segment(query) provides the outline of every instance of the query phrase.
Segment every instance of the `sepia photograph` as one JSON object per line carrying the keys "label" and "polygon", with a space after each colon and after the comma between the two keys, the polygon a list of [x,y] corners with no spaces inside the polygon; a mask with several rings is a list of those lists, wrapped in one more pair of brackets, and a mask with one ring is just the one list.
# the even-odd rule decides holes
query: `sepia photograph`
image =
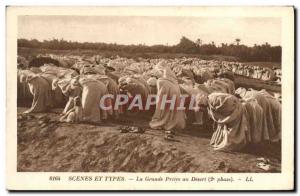
{"label": "sepia photograph", "polygon": [[[284,171],[293,173],[293,128],[283,126],[283,117],[293,126],[293,105],[287,105],[284,113],[284,100],[293,104],[293,74],[294,65],[285,62],[294,62],[293,55],[284,62],[286,47],[293,49],[293,45],[287,45],[286,37],[293,37],[293,30],[287,32],[285,13],[293,19],[293,7],[262,8],[199,8],[199,16],[196,8],[183,7],[187,14],[181,14],[181,8],[151,8],[132,14],[132,9],[123,7],[119,13],[110,11],[118,8],[90,8],[86,8],[79,14],[66,7],[64,14],[59,14],[63,8],[53,8],[43,14],[43,8],[10,7],[8,14],[14,15],[14,23],[7,22],[16,35],[12,38],[7,37],[14,45],[9,57],[13,63],[6,66],[14,75],[8,75],[7,80],[15,80],[7,85],[16,99],[8,100],[8,111],[14,119],[10,119],[14,123],[15,151],[16,159],[14,164],[16,173],[32,175],[49,172],[72,173],[65,181],[89,181],[87,175],[94,173],[103,174],[118,174],[118,181],[144,181],[149,182],[198,181],[207,181],[194,174],[255,174],[282,175]],[[283,143],[289,144],[289,150],[284,156],[290,157],[288,170],[284,170]],[[159,176],[167,173],[174,175],[190,174],[190,178],[169,177]],[[143,177],[122,178],[122,173],[138,174],[143,173]],[[243,181],[243,178],[224,177],[221,181]],[[63,176],[55,175],[46,178],[52,180],[60,180]],[[157,10],[157,14],[141,14],[152,12]],[[220,9],[225,13],[215,14]],[[84,173],[85,177],[75,173]],[[246,181],[254,180],[250,176]],[[144,175],[148,173],[157,175]],[[286,137],[287,131],[290,137]]]}

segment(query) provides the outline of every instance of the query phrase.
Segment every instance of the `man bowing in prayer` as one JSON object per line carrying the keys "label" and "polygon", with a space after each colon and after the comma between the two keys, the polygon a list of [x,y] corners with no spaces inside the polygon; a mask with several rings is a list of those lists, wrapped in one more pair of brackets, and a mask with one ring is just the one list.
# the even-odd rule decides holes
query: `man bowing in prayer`
{"label": "man bowing in prayer", "polygon": [[[180,103],[180,89],[175,75],[164,61],[160,61],[154,68],[162,75],[157,81],[157,95],[156,99],[157,99],[155,112],[150,123],[150,127],[154,129],[161,129],[165,130],[166,136],[165,134],[165,139],[169,140],[173,138],[173,134],[175,129],[184,129],[186,124],[186,116],[184,110],[178,110],[177,106],[178,107]],[[165,103],[168,102],[168,104]]]}

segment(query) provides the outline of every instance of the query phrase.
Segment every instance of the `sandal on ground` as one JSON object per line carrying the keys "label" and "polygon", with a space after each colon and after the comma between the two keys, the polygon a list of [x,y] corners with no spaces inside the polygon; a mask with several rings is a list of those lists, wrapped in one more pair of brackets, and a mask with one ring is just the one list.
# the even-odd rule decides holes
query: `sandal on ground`
{"label": "sandal on ground", "polygon": [[128,133],[129,131],[125,129],[120,130],[120,133]]}
{"label": "sandal on ground", "polygon": [[120,130],[120,133],[128,133],[130,131],[130,127],[126,126],[120,126],[118,130]]}
{"label": "sandal on ground", "polygon": [[170,135],[168,134],[164,136],[164,139],[170,141],[174,141],[174,139],[173,135]]}
{"label": "sandal on ground", "polygon": [[169,130],[164,132],[166,133],[164,134],[171,135],[175,135],[174,131]]}
{"label": "sandal on ground", "polygon": [[145,133],[145,129],[138,127],[133,128],[130,132],[133,133]]}

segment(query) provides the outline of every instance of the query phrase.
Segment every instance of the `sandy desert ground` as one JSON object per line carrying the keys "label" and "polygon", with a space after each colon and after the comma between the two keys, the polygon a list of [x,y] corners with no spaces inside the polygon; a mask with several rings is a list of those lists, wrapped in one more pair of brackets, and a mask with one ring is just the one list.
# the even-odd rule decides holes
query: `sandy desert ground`
{"label": "sandy desert ground", "polygon": [[[27,115],[21,113],[27,109],[23,107],[18,107],[18,131],[17,135],[18,139],[18,162],[17,166],[18,171],[27,172],[39,172],[43,171],[48,172],[216,172],[281,172],[281,154],[280,144],[266,144],[259,146],[252,146],[242,152],[224,152],[214,151],[209,145],[210,137],[213,131],[202,129],[196,126],[190,127],[188,131],[176,133],[175,141],[168,141],[164,140],[164,133],[160,130],[153,130],[148,127],[148,123],[149,119],[142,119],[137,116],[129,119],[123,119],[117,123],[111,122],[106,122],[100,125],[82,124],[72,124],[62,123],[58,122],[60,110],[55,110],[48,113],[42,113]],[[118,129],[121,124],[126,125],[133,125],[146,128],[146,133],[121,133]],[[267,171],[257,167],[258,159],[263,158],[269,162],[270,167]]]}

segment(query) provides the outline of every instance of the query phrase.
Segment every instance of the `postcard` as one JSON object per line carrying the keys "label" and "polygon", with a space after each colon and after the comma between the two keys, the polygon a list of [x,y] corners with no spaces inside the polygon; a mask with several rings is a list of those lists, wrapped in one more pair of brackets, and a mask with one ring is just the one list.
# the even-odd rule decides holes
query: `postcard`
{"label": "postcard", "polygon": [[294,10],[293,6],[234,7],[53,7],[8,6],[6,10],[7,94],[6,116],[7,120],[6,141],[7,145],[6,168],[7,190],[183,190],[187,191],[218,190],[269,190],[294,190],[295,153],[294,102]]}

